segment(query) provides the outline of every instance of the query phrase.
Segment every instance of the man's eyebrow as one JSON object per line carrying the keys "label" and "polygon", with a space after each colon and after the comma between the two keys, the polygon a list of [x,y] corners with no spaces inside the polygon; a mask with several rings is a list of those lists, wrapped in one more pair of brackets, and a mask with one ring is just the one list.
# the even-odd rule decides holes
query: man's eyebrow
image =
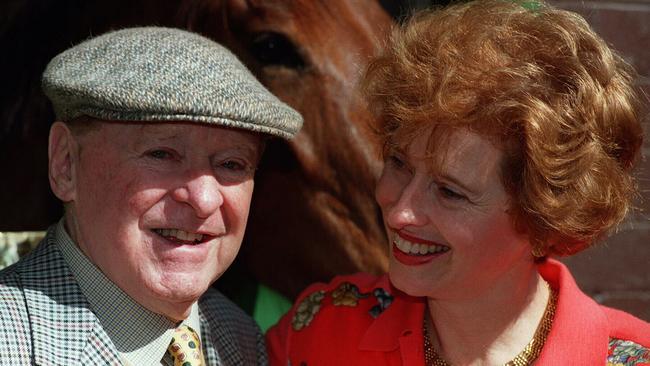
{"label": "man's eyebrow", "polygon": [[238,143],[225,149],[231,151],[236,151],[251,155],[257,157],[258,159],[261,155],[262,149],[253,144],[243,143]]}
{"label": "man's eyebrow", "polygon": [[167,136],[155,136],[158,135],[164,135],[164,133],[156,134],[154,132],[154,137],[158,139],[159,140],[169,140],[178,138],[180,135],[179,133]]}
{"label": "man's eyebrow", "polygon": [[163,142],[173,140],[179,138],[181,134],[177,132],[172,132],[172,135],[168,135],[169,131],[156,131],[152,129],[140,129],[140,136],[134,139],[131,146],[136,149],[143,148],[147,146],[152,143],[159,142]]}
{"label": "man's eyebrow", "polygon": [[180,137],[181,133],[176,129],[172,126],[165,128],[161,129],[154,125],[146,125],[141,126],[139,130],[142,134],[142,139],[147,139],[168,140]]}

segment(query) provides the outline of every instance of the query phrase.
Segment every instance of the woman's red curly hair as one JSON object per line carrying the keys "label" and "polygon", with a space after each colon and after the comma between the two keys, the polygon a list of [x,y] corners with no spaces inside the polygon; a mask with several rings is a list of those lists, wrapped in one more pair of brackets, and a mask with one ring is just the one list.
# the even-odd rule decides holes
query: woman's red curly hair
{"label": "woman's red curly hair", "polygon": [[384,53],[372,61],[365,74],[363,86],[372,110],[377,114],[377,129],[385,144],[409,142],[416,134],[431,133],[430,152],[435,157],[450,129],[467,128],[488,138],[504,152],[501,172],[502,182],[511,198],[511,212],[516,227],[529,235],[532,245],[548,255],[569,255],[584,249],[619,223],[629,210],[636,188],[631,170],[638,157],[643,138],[639,94],[634,85],[634,70],[599,37],[579,15],[536,2],[530,6],[523,6],[521,1],[481,0],[417,14],[395,30]]}

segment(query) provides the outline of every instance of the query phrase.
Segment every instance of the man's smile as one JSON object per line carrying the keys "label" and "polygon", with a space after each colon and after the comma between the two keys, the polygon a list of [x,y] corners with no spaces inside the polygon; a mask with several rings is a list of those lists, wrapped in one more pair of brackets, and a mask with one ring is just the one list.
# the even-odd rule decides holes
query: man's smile
{"label": "man's smile", "polygon": [[204,234],[188,232],[180,229],[170,229],[166,228],[164,229],[153,229],[152,231],[170,241],[176,242],[182,244],[200,244],[211,240],[215,236]]}

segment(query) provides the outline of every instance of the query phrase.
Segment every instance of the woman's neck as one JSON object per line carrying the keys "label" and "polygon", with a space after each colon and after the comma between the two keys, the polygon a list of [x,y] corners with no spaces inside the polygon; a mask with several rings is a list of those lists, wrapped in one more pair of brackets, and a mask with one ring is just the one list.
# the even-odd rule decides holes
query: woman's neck
{"label": "woman's neck", "polygon": [[428,298],[429,324],[432,345],[440,356],[453,366],[468,365],[502,365],[511,360],[522,351],[533,337],[545,310],[550,295],[548,287],[533,266],[531,271],[510,274],[497,283],[490,289],[473,297],[459,300],[444,300]]}

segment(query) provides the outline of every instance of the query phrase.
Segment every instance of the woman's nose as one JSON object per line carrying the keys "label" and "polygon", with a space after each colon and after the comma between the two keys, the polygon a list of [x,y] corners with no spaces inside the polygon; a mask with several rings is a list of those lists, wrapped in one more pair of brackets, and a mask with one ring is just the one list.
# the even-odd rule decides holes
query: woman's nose
{"label": "woman's nose", "polygon": [[428,219],[426,207],[428,202],[427,197],[426,190],[421,183],[417,179],[413,178],[405,185],[399,188],[395,193],[392,202],[387,205],[385,215],[386,222],[391,228],[400,229],[409,226],[422,226],[428,223]]}
{"label": "woman's nose", "polygon": [[223,203],[223,195],[221,191],[222,187],[214,176],[206,174],[195,177],[185,182],[174,190],[172,195],[174,199],[179,202],[186,203],[192,207],[199,218],[207,218],[220,208]]}

